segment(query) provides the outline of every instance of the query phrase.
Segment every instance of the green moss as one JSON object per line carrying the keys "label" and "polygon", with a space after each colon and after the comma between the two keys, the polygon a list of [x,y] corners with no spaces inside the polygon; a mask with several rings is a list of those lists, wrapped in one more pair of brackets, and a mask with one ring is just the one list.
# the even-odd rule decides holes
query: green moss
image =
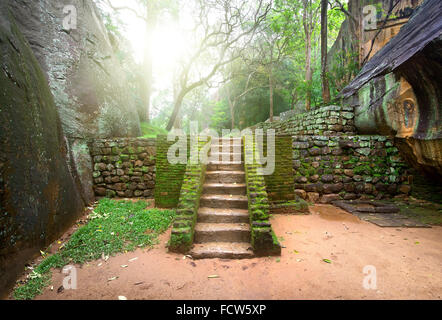
{"label": "green moss", "polygon": [[[202,192],[206,168],[206,165],[200,163],[196,164],[192,164],[189,162],[184,171],[183,181],[180,192],[178,207],[178,216],[168,244],[170,251],[185,253],[192,247],[193,241],[194,228],[196,223],[199,206],[200,197]],[[205,142],[199,142],[199,151],[204,146]]]}

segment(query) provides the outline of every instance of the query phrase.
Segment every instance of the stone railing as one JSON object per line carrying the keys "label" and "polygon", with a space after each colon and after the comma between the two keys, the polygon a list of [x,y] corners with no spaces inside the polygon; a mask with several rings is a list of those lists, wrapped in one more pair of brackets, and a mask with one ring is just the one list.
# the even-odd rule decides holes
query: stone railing
{"label": "stone railing", "polygon": [[[269,219],[269,211],[270,207],[265,182],[263,175],[258,174],[258,169],[261,166],[255,162],[252,164],[245,163],[245,171],[247,191],[248,201],[248,207],[250,219],[251,235],[251,244],[256,255],[280,255],[281,251],[281,247],[278,240],[273,231]],[[253,137],[250,139],[244,136],[243,140],[244,150],[244,155],[254,151],[254,145]]]}
{"label": "stone railing", "polygon": [[[168,246],[170,251],[175,252],[185,253],[191,249],[194,239],[194,231],[197,220],[200,200],[205,178],[206,164],[200,162],[193,165],[189,160],[185,171],[181,189],[177,211],[177,215],[174,222],[172,231]],[[202,150],[200,149],[209,142],[200,141],[198,150]]]}

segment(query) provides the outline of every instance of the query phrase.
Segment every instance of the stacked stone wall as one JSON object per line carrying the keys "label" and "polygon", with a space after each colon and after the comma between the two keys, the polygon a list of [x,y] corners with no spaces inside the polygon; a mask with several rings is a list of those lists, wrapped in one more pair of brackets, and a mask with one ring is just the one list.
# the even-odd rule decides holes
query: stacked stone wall
{"label": "stacked stone wall", "polygon": [[274,129],[277,134],[300,135],[322,135],[326,136],[345,135],[354,135],[356,131],[354,124],[354,117],[353,108],[349,106],[336,106],[332,105],[315,109],[308,112],[296,115],[284,121],[277,121],[272,123],[268,122],[258,124],[255,128],[261,128],[265,130],[270,129]]}
{"label": "stacked stone wall", "polygon": [[93,159],[93,165],[94,169],[93,174],[95,195],[99,197],[123,197],[127,198],[136,197],[152,197],[154,193],[156,174],[156,154],[155,139],[131,138],[123,138],[119,139],[98,139],[93,141],[90,146],[91,155]]}
{"label": "stacked stone wall", "polygon": [[[292,140],[291,136],[277,136],[275,140],[275,158],[271,160],[269,155],[267,155],[268,161],[274,161],[275,165],[273,174],[264,176],[269,199],[271,202],[280,201],[294,200],[295,197],[293,184],[294,174],[292,154]],[[264,150],[267,150],[267,142],[264,145]]]}
{"label": "stacked stone wall", "polygon": [[392,140],[384,136],[348,136],[342,137],[334,136],[293,136],[293,162],[295,173],[295,193],[311,202],[329,203],[335,200],[351,200],[361,198],[374,198],[379,199],[391,197],[400,194],[409,194],[411,190],[410,183],[412,179],[408,166],[399,155],[399,151],[393,144]]}
{"label": "stacked stone wall", "polygon": [[[166,208],[173,208],[177,207],[179,201],[181,188],[182,186],[187,164],[178,163],[172,164],[168,159],[168,152],[171,146],[175,144],[179,140],[169,141],[168,142],[167,135],[158,135],[156,143],[157,148],[156,167],[155,199],[156,206]],[[189,158],[190,150],[189,137],[187,140],[187,159]]]}

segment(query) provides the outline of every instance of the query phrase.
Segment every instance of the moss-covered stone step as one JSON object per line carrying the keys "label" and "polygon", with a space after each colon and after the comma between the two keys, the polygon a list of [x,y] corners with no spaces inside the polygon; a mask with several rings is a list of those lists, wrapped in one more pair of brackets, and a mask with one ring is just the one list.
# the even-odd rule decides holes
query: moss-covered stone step
{"label": "moss-covered stone step", "polygon": [[233,195],[246,195],[246,184],[244,183],[229,184],[213,183],[206,183],[203,187],[203,193],[206,194],[212,194]]}
{"label": "moss-covered stone step", "polygon": [[198,222],[201,223],[244,223],[249,224],[249,217],[248,210],[238,209],[213,208],[212,208],[200,208],[198,214]]}
{"label": "moss-covered stone step", "polygon": [[206,183],[220,183],[224,184],[239,183],[245,183],[245,175],[244,171],[207,171],[206,174],[206,180],[205,178]]}
{"label": "moss-covered stone step", "polygon": [[208,259],[212,258],[231,259],[243,259],[252,258],[255,256],[251,247],[250,243],[246,242],[230,243],[232,242],[208,242],[210,243],[195,244],[193,249],[191,250],[190,255],[195,259]]}
{"label": "moss-covered stone step", "polygon": [[242,138],[221,138],[215,139],[217,138],[212,138],[212,144],[218,144],[220,145],[226,143],[241,144],[242,142]]}
{"label": "moss-covered stone step", "polygon": [[243,171],[244,169],[244,164],[242,161],[238,162],[231,161],[227,163],[221,162],[222,161],[218,161],[216,162],[210,162],[207,167],[208,172],[209,171]]}
{"label": "moss-covered stone step", "polygon": [[194,242],[197,243],[220,242],[250,242],[251,238],[250,228],[249,224],[245,223],[198,223],[195,228],[195,235]]}
{"label": "moss-covered stone step", "polygon": [[248,200],[246,196],[238,195],[208,195],[206,194],[200,197],[200,207],[217,208],[240,209],[248,209]]}
{"label": "moss-covered stone step", "polygon": [[224,153],[228,152],[233,153],[241,153],[242,151],[242,144],[238,143],[234,143],[236,144],[231,144],[223,146],[224,145],[211,145],[211,152],[214,153]]}
{"label": "moss-covered stone step", "polygon": [[234,153],[236,152],[211,152],[210,156],[210,160],[218,162],[227,164],[231,162],[242,162],[242,153],[240,152]]}

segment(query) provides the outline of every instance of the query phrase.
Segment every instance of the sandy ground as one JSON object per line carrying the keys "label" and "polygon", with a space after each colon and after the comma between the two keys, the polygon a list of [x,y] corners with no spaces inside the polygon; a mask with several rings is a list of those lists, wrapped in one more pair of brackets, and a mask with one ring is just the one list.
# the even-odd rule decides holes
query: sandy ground
{"label": "sandy ground", "polygon": [[[319,299],[442,299],[442,227],[434,227],[430,229],[382,228],[360,220],[344,211],[328,205],[311,206],[312,215],[307,216],[279,215],[272,218],[273,227],[283,246],[281,258],[268,257],[245,260],[201,260],[183,259],[183,255],[168,253],[165,247],[170,231],[160,237],[161,244],[150,250],[141,250],[112,257],[105,261],[97,261],[77,267],[77,289],[56,293],[66,275],[57,270],[53,272],[52,289],[48,287],[38,299],[118,299],[119,295],[130,299]],[[377,289],[366,290],[363,286],[363,268],[367,265],[375,266],[377,275]],[[326,263],[322,259],[329,259],[332,263]],[[220,278],[207,278],[217,274]]]}

